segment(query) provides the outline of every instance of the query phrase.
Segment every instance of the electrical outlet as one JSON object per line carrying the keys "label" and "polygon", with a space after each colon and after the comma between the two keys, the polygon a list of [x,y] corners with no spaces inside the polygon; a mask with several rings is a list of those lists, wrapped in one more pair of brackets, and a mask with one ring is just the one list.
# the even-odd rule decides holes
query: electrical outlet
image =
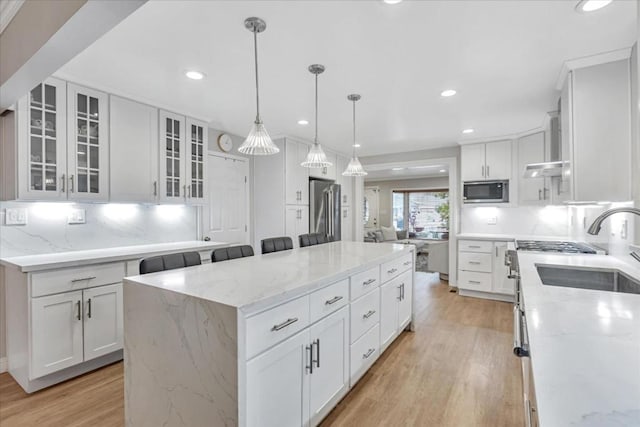
{"label": "electrical outlet", "polygon": [[497,217],[495,216],[491,217],[490,216],[487,220],[487,224],[490,225],[496,225],[497,223]]}
{"label": "electrical outlet", "polygon": [[27,210],[24,208],[7,208],[5,214],[5,225],[27,225]]}
{"label": "electrical outlet", "polygon": [[85,224],[86,222],[86,213],[85,209],[71,209],[68,215],[68,216],[67,220],[68,224]]}

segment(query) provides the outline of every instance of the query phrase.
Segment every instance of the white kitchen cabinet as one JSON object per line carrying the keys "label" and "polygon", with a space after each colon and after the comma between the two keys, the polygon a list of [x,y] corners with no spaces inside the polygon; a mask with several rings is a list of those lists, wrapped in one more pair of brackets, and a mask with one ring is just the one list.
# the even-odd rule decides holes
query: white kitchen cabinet
{"label": "white kitchen cabinet", "polygon": [[346,241],[354,241],[353,230],[353,225],[352,208],[347,206],[341,208],[342,213],[341,220],[341,240]]}
{"label": "white kitchen cabinet", "polygon": [[186,190],[186,201],[188,204],[199,205],[203,204],[206,198],[207,168],[208,155],[207,155],[208,127],[206,123],[195,120],[196,119],[186,118],[187,132],[186,155],[185,160],[186,170],[185,174]]}
{"label": "white kitchen cabinet", "polygon": [[541,177],[531,178],[524,178],[525,169],[528,164],[545,162],[546,158],[545,153],[545,132],[538,132],[533,134],[519,138],[517,142],[518,162],[517,176],[518,188],[518,196],[520,204],[546,204],[549,200],[551,196],[550,185],[551,185],[550,178]]}
{"label": "white kitchen cabinet", "polygon": [[508,277],[509,269],[505,264],[505,256],[508,249],[508,245],[507,242],[494,242],[494,247],[492,289],[493,292],[512,296],[515,294],[515,285],[514,280]]}
{"label": "white kitchen cabinet", "polygon": [[321,420],[338,402],[346,393],[349,387],[349,310],[347,306],[343,308],[310,327],[308,336],[313,344],[314,360],[313,373],[309,375],[309,402],[310,408],[309,412],[311,425],[317,425]]}
{"label": "white kitchen cabinet", "polygon": [[285,235],[290,237],[292,239],[295,249],[299,246],[298,235],[309,233],[309,206],[304,206],[286,205],[285,228]]}
{"label": "white kitchen cabinet", "polygon": [[7,155],[3,159],[3,169],[10,172],[5,175],[8,181],[3,184],[3,200],[67,200],[67,145],[66,126],[67,108],[66,104],[67,96],[66,82],[56,79],[50,78],[32,89],[29,94],[18,101],[15,126],[12,133],[3,142],[3,149]]}
{"label": "white kitchen cabinet", "polygon": [[337,173],[337,156],[335,153],[325,150],[324,150],[328,161],[331,162],[331,166],[320,168],[309,168],[309,177],[322,179],[336,181]]}
{"label": "white kitchen cabinet", "polygon": [[309,205],[309,185],[308,181],[309,173],[309,169],[301,166],[307,155],[309,147],[305,144],[291,139],[287,139],[284,144],[285,152],[285,181],[286,205]]}
{"label": "white kitchen cabinet", "polygon": [[184,116],[179,115],[161,110],[159,114],[160,129],[159,134],[160,159],[159,166],[160,173],[159,178],[159,198],[161,202],[168,203],[184,203],[186,199],[186,171],[185,128],[186,121]]}
{"label": "white kitchen cabinet", "polygon": [[35,298],[31,299],[31,361],[30,378],[38,378],[83,362],[83,327],[82,304],[82,291],[71,292]]}
{"label": "white kitchen cabinet", "polygon": [[109,196],[108,184],[109,180],[109,121],[108,94],[69,83],[67,83],[67,165],[69,198],[74,200],[107,201]]}
{"label": "white kitchen cabinet", "polygon": [[247,427],[278,426],[301,426],[308,425],[309,415],[309,373],[312,362],[311,347],[309,337],[309,330],[305,329],[264,353],[249,361],[246,368],[246,423]]}
{"label": "white kitchen cabinet", "polygon": [[83,291],[84,319],[84,361],[90,360],[118,350],[123,348],[123,291],[121,282],[116,284],[87,289]]}
{"label": "white kitchen cabinet", "polygon": [[568,161],[565,180],[570,180],[570,200],[579,202],[600,201],[611,201],[615,202],[631,200],[631,129],[630,70],[629,59],[574,69],[569,72],[562,91],[561,108],[563,147],[563,160]]}
{"label": "white kitchen cabinet", "polygon": [[110,181],[110,202],[142,202],[151,203],[157,201],[158,195],[158,109],[147,105],[112,95],[110,99],[110,161],[112,170],[109,175]]}
{"label": "white kitchen cabinet", "polygon": [[406,323],[410,320],[412,308],[412,279],[413,271],[409,270],[394,279],[381,286],[380,291],[380,348],[384,350],[406,325]]}
{"label": "white kitchen cabinet", "polygon": [[461,173],[462,181],[507,180],[511,179],[511,141],[499,141],[480,144],[463,145],[461,148]]}

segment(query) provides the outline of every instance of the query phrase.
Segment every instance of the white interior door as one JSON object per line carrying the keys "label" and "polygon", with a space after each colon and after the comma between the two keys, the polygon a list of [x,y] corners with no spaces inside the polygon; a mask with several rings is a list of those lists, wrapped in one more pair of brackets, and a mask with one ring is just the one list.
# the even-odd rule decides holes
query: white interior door
{"label": "white interior door", "polygon": [[249,243],[248,225],[249,221],[248,184],[249,169],[247,160],[239,158],[226,156],[222,154],[209,154],[208,169],[208,203],[205,207],[205,233],[211,240],[235,243]]}
{"label": "white interior door", "polygon": [[365,228],[378,228],[379,224],[379,188],[375,187],[366,187],[365,190]]}

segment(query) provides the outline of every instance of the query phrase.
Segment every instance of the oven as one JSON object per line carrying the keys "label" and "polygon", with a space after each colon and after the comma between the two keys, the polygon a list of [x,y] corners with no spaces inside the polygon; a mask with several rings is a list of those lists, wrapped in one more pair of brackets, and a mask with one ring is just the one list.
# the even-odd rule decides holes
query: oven
{"label": "oven", "polygon": [[521,281],[517,256],[517,253],[514,246],[510,243],[510,248],[505,255],[505,264],[508,268],[508,278],[515,280],[515,298],[513,310],[513,353],[521,360],[521,367],[523,387],[523,396],[526,427],[538,427],[537,408],[535,396],[535,390],[531,367],[530,353],[527,328],[527,324],[523,300],[521,290]]}
{"label": "oven", "polygon": [[509,203],[509,180],[501,180],[499,181],[468,181],[463,183],[463,202],[467,204],[476,203]]}

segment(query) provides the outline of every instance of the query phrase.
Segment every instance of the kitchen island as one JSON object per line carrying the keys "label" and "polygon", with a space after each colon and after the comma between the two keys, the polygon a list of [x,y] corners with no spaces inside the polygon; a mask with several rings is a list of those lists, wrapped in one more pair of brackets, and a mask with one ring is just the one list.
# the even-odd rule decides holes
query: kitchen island
{"label": "kitchen island", "polygon": [[124,282],[125,322],[125,419],[128,426],[184,425],[241,426],[294,426],[318,424],[350,389],[397,336],[411,325],[413,313],[412,302],[415,256],[415,246],[396,244],[383,245],[357,242],[335,242],[327,244],[128,278]]}

